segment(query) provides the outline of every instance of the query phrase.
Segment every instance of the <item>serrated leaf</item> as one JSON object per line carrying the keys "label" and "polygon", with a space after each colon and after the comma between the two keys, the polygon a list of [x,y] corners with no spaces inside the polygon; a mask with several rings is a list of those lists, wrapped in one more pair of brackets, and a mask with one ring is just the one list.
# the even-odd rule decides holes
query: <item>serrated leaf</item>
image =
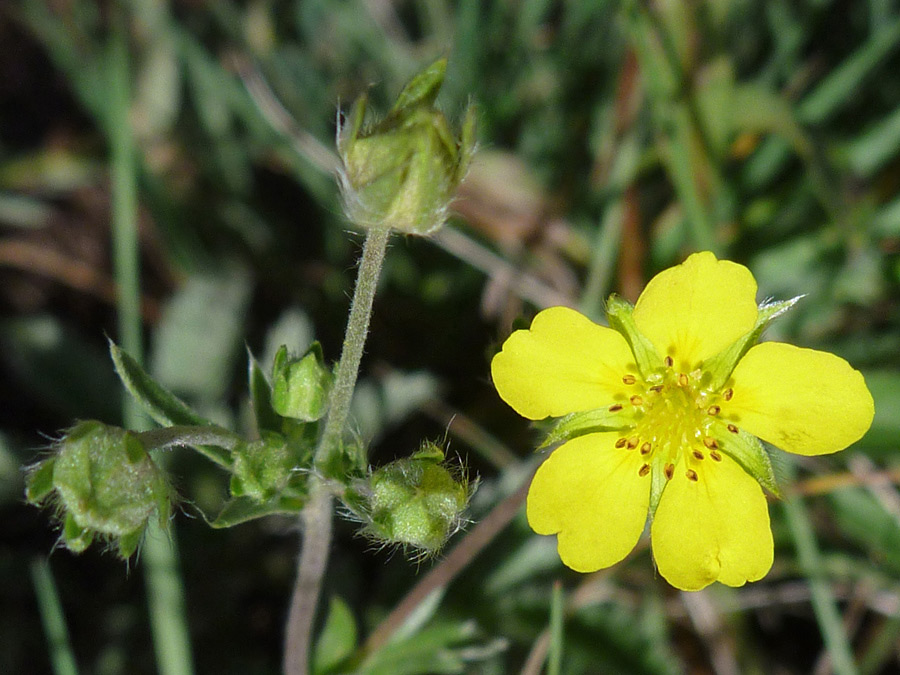
{"label": "serrated leaf", "polygon": [[742,468],[775,496],[780,497],[781,493],[777,483],[771,459],[761,441],[755,436],[743,430],[734,433],[728,430],[725,422],[717,420],[712,427],[711,434],[718,443],[720,451],[734,459]]}
{"label": "serrated leaf", "polygon": [[759,307],[757,320],[753,328],[731,345],[705,363],[702,368],[713,377],[708,386],[713,390],[717,390],[724,386],[737,364],[750,348],[755,345],[770,322],[790,309],[804,296],[801,295],[786,301],[764,303]]}
{"label": "serrated leaf", "polygon": [[212,422],[204,418],[154,379],[129,355],[110,340],[110,352],[118,375],[128,391],[145,409],[156,422],[164,426],[180,424],[187,425],[212,425]]}
{"label": "serrated leaf", "polygon": [[607,431],[620,430],[634,425],[634,419],[624,410],[612,411],[607,407],[599,409],[569,414],[561,419],[553,428],[538,448],[539,450],[586,434]]}
{"label": "serrated leaf", "polygon": [[663,367],[662,360],[652,344],[637,328],[633,318],[634,307],[628,302],[614,294],[609,297],[606,309],[609,326],[621,333],[630,346],[641,374],[645,379],[656,370]]}
{"label": "serrated leaf", "polygon": [[333,596],[330,601],[329,610],[325,624],[316,643],[313,655],[313,674],[322,675],[336,668],[352,654],[355,648],[357,640],[357,629],[355,620],[352,612],[346,603],[338,596]]}
{"label": "serrated leaf", "polygon": [[284,497],[261,504],[255,500],[244,497],[240,497],[228,501],[210,526],[216,529],[227,528],[256,519],[271,515],[293,515],[299,513],[303,508],[305,500],[294,497],[288,498]]}

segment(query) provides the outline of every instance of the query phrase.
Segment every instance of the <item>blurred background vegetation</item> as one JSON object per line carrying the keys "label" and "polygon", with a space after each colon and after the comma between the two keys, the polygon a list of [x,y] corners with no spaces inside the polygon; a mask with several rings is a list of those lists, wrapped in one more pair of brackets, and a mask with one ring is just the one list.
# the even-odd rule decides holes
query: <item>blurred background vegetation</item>
{"label": "blurred background vegetation", "polygon": [[[371,441],[375,464],[411,453],[423,438],[444,438],[482,483],[472,505],[472,522],[519,504],[539,435],[500,401],[488,381],[489,359],[516,320],[553,304],[569,304],[600,320],[604,296],[614,290],[633,300],[651,274],[702,248],[749,265],[760,283],[760,299],[808,296],[771,331],[774,337],[839,353],[865,372],[876,401],[876,423],[862,442],[835,457],[775,460],[783,474],[797,478],[786,501],[771,505],[777,557],[768,578],[744,588],[678,594],[655,575],[647,545],[611,571],[579,576],[560,565],[553,540],[532,535],[520,511],[449,586],[419,604],[394,643],[364,669],[370,673],[539,673],[546,659],[551,673],[900,673],[900,182],[900,8],[895,0],[730,0],[660,1],[442,0],[7,0],[0,10],[0,673],[70,673],[47,642],[62,634],[41,619],[60,607],[80,672],[102,675],[156,673],[140,559],[127,565],[95,548],[78,558],[55,548],[51,515],[23,505],[21,469],[77,418],[122,423],[122,394],[106,352],[106,335],[117,339],[116,286],[123,281],[111,264],[111,159],[122,136],[113,105],[126,94],[137,157],[131,171],[138,187],[143,328],[150,370],[204,413],[241,429],[248,424],[245,345],[267,366],[281,342],[299,351],[316,336],[329,360],[337,359],[361,236],[348,231],[331,174],[336,111],[366,90],[382,112],[408,77],[441,54],[451,58],[439,104],[458,119],[470,97],[478,104],[480,153],[456,204],[457,217],[432,240],[394,238],[388,254],[354,411],[356,433]],[[200,515],[218,510],[227,494],[227,475],[186,452],[169,463],[183,497],[174,528],[198,673],[276,673],[299,536],[293,521],[274,518],[213,532]],[[437,560],[410,564],[401,553],[374,550],[341,520],[324,589],[333,610],[316,652],[316,673],[333,673]],[[127,38],[130,77],[117,79],[116,39]]]}

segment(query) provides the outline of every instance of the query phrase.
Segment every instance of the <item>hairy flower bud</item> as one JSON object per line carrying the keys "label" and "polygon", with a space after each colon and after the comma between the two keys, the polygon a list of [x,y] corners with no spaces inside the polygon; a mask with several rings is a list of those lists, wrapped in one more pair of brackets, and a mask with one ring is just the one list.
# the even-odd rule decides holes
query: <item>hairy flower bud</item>
{"label": "hairy flower bud", "polygon": [[230,488],[235,497],[246,496],[258,502],[265,502],[283,493],[297,473],[302,461],[311,459],[311,447],[306,458],[300,457],[297,451],[297,443],[289,443],[283,435],[264,431],[260,440],[239,444],[233,451],[233,472]]}
{"label": "hairy flower bud", "polygon": [[316,341],[300,359],[290,357],[285,345],[279,349],[274,360],[272,390],[272,406],[279,415],[308,422],[316,421],[325,415],[334,376],[325,364],[321,348]]}
{"label": "hairy flower bud", "polygon": [[364,128],[366,100],[365,94],[356,101],[347,119],[339,128],[337,143],[342,163],[339,178],[346,212],[352,222],[364,228],[390,228],[404,233],[426,235],[441,227],[445,222],[447,208],[468,168],[475,144],[475,110],[470,106],[457,139],[443,113],[433,106],[443,81],[447,62],[442,58],[417,75],[403,90],[385,120]]}
{"label": "hairy flower bud", "polygon": [[413,547],[426,555],[438,552],[451,535],[458,530],[462,522],[462,515],[471,494],[469,482],[458,469],[448,468],[444,462],[444,452],[437,443],[426,442],[421,449],[408,458],[396,460],[374,471],[369,477],[362,501],[367,523],[365,533],[380,542]]}
{"label": "hairy flower bud", "polygon": [[81,553],[97,536],[116,542],[120,557],[127,558],[134,552],[150,519],[156,515],[162,525],[167,522],[171,511],[172,490],[163,471],[154,463],[137,434],[96,421],[82,421],[70,430],[57,446],[55,455],[31,468],[27,478],[26,497],[30,503],[39,504],[49,497],[56,504],[63,522],[62,540],[70,550]]}

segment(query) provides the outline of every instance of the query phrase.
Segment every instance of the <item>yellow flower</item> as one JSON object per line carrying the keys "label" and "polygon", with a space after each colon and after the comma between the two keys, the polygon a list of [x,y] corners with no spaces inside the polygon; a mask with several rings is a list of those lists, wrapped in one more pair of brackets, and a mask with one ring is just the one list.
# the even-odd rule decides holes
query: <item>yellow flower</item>
{"label": "yellow flower", "polygon": [[769,320],[788,309],[794,301],[756,305],[757,282],[747,268],[705,252],[690,256],[683,264],[664,271],[651,280],[634,307],[613,295],[607,309],[612,328],[598,326],[574,310],[558,306],[538,313],[529,330],[514,331],[492,362],[492,378],[501,397],[520,414],[532,420],[563,416],[546,443],[565,441],[538,469],[528,494],[527,517],[537,534],[557,534],[560,559],[573,570],[591,572],[618,563],[634,548],[651,513],[651,541],[658,572],[677,589],[698,590],[717,580],[732,587],[763,578],[773,563],[773,543],[766,500],[761,485],[777,493],[769,457],[758,438],[793,454],[816,455],[837,452],[861,438],[871,424],[875,406],[861,374],[836,355],[774,342],[757,343]]}

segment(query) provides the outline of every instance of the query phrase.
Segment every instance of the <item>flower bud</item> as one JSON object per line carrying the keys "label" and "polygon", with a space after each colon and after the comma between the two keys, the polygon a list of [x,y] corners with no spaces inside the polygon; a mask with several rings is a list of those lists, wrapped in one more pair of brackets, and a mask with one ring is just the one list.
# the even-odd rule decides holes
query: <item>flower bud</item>
{"label": "flower bud", "polygon": [[157,515],[161,524],[168,522],[173,494],[164,473],[152,460],[138,435],[121,428],[106,425],[95,420],[77,423],[57,445],[56,455],[30,468],[26,485],[26,499],[36,505],[49,497],[56,505],[63,522],[62,540],[74,552],[82,552],[96,536],[116,542],[120,557],[127,558],[134,552],[151,517]]}
{"label": "flower bud", "polygon": [[346,214],[351,221],[364,228],[389,228],[409,234],[427,235],[444,225],[448,206],[468,168],[475,144],[475,115],[473,106],[468,107],[459,138],[455,137],[443,113],[434,107],[434,101],[443,82],[447,60],[442,58],[417,75],[403,90],[385,119],[368,127],[364,127],[366,96],[361,96],[355,103],[347,119],[339,128],[337,142],[342,164],[339,177]]}
{"label": "flower bud", "polygon": [[[293,444],[289,444],[285,438],[279,434],[263,432],[261,440],[239,444],[233,451],[233,471],[230,487],[233,497],[247,496],[259,502],[265,502],[284,491],[303,459],[293,449]],[[307,461],[311,460],[312,450],[310,446]]]}
{"label": "flower bud", "polygon": [[275,357],[273,366],[272,403],[273,409],[281,416],[309,422],[318,420],[325,414],[334,377],[324,362],[321,348],[316,341],[300,359],[289,357],[286,346],[281,346]]}
{"label": "flower bud", "polygon": [[458,530],[462,522],[462,515],[470,496],[470,484],[460,472],[444,465],[444,451],[436,443],[426,442],[420,450],[408,458],[396,460],[374,471],[369,477],[363,501],[367,524],[365,533],[380,542],[410,546],[428,555],[439,551],[451,535]]}

